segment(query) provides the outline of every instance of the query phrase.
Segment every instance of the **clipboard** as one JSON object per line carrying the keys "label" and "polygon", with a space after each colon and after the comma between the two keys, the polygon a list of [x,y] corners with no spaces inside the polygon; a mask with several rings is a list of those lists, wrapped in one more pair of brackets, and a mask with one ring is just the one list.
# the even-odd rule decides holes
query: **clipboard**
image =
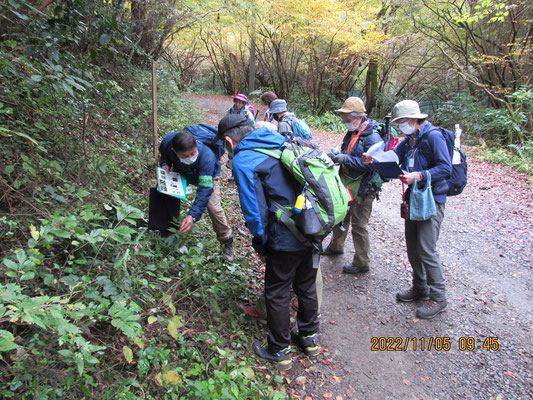
{"label": "clipboard", "polygon": [[399,177],[397,176],[404,174],[404,172],[396,162],[375,162],[371,164],[375,170],[379,171],[382,177],[388,179],[394,179]]}
{"label": "clipboard", "polygon": [[157,168],[157,177],[158,181],[157,186],[157,191],[161,193],[175,197],[179,199],[185,199],[187,192],[187,181],[183,176],[176,172],[167,172],[162,168]]}

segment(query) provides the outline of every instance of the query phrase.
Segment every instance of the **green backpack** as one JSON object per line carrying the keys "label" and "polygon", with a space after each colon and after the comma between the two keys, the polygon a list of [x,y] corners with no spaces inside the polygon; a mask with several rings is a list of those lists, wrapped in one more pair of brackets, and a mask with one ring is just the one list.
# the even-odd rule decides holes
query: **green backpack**
{"label": "green backpack", "polygon": [[347,191],[342,182],[332,160],[316,145],[297,137],[286,143],[282,149],[267,149],[255,148],[254,150],[280,160],[283,165],[302,187],[302,193],[305,197],[305,206],[301,213],[295,213],[292,207],[284,207],[275,203],[277,219],[290,229],[302,242],[317,239],[321,239],[331,231],[333,227],[342,222],[347,214],[350,198]]}

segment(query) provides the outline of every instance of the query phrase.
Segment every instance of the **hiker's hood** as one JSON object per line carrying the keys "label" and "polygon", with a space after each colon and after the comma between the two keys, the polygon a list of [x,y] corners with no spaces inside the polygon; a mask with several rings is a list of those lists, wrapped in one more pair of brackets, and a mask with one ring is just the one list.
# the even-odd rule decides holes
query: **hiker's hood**
{"label": "hiker's hood", "polygon": [[278,149],[282,147],[286,140],[287,139],[277,132],[269,129],[265,127],[261,128],[253,131],[248,135],[236,146],[235,150],[235,154],[242,150],[257,148],[274,148]]}

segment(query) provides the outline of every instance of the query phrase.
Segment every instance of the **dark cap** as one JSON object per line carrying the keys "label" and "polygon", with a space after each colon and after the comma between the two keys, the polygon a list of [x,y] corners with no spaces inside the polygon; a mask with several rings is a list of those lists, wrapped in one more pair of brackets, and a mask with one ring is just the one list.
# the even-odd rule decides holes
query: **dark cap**
{"label": "dark cap", "polygon": [[249,125],[248,119],[242,115],[238,114],[231,114],[224,116],[220,121],[218,125],[218,133],[216,137],[211,141],[214,143],[221,139],[228,130],[235,128]]}

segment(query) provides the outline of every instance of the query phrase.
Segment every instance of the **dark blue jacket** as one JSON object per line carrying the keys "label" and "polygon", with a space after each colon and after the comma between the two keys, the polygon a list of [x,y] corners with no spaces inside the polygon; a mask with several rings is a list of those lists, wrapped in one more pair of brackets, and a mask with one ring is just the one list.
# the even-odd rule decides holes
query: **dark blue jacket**
{"label": "dark blue jacket", "polygon": [[238,187],[241,207],[248,228],[254,237],[254,248],[260,252],[267,248],[274,251],[298,251],[306,249],[295,236],[283,225],[275,220],[275,208],[271,203],[272,199],[283,206],[293,206],[296,199],[296,193],[295,180],[283,166],[279,160],[262,153],[252,150],[255,148],[280,149],[285,142],[285,138],[278,133],[267,128],[262,128],[253,131],[241,141],[235,149],[233,160],[233,174]]}
{"label": "dark blue jacket", "polygon": [[221,165],[219,160],[217,160],[212,150],[201,142],[197,142],[198,156],[197,160],[191,165],[187,165],[181,162],[179,158],[172,148],[172,140],[179,132],[169,132],[161,143],[159,148],[160,158],[160,166],[169,165],[175,171],[184,176],[188,183],[197,186],[196,198],[187,214],[193,217],[197,222],[205,211],[213,190],[214,178],[220,174]]}
{"label": "dark blue jacket", "polygon": [[[447,180],[450,176],[452,169],[450,156],[446,142],[440,130],[427,121],[421,128],[416,145],[410,146],[408,137],[398,144],[394,150],[398,156],[402,169],[410,172],[421,171],[425,176],[424,181],[420,183],[420,186],[424,186],[427,179],[427,175],[430,174],[431,178],[432,191],[436,202],[442,203],[446,203],[446,194],[448,190]],[[409,154],[411,150],[414,152],[414,168],[408,169]]]}
{"label": "dark blue jacket", "polygon": [[[344,163],[341,171],[354,179],[365,173],[373,171],[372,166],[363,164],[362,158],[362,154],[368,150],[373,145],[381,141],[383,141],[377,130],[379,125],[375,120],[367,119],[368,124],[360,136],[356,144]],[[357,130],[353,132],[348,132],[345,136],[341,148],[342,153],[346,154],[351,138],[357,134]],[[359,190],[359,195],[364,193],[368,184],[371,174],[367,174],[361,183]]]}

